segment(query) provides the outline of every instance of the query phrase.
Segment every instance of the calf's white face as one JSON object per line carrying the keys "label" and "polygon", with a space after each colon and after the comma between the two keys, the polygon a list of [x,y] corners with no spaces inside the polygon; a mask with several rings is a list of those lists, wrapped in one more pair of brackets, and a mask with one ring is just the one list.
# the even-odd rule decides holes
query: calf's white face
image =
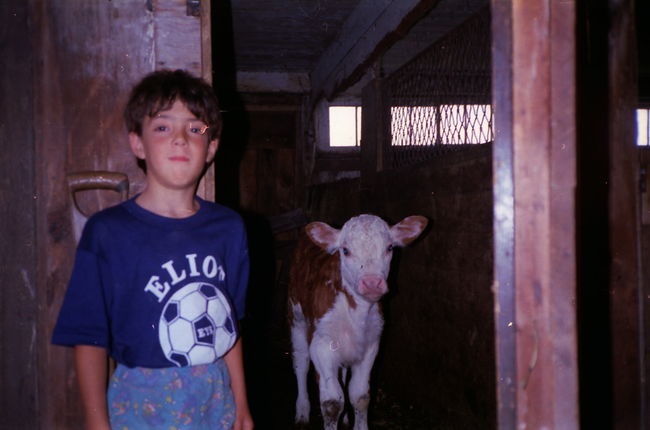
{"label": "calf's white face", "polygon": [[408,217],[391,227],[379,217],[365,214],[352,218],[344,224],[341,231],[321,222],[316,222],[308,225],[306,229],[307,233],[314,242],[330,253],[338,252],[341,264],[341,274],[343,285],[356,295],[370,302],[377,302],[387,291],[387,285],[386,281],[390,267],[394,247],[406,245],[416,239],[426,226],[427,222],[426,218],[419,216]]}

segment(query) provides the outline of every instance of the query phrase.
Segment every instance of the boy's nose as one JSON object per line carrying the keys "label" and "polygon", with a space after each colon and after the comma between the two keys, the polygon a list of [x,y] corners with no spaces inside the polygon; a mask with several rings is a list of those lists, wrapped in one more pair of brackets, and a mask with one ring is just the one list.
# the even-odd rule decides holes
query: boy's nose
{"label": "boy's nose", "polygon": [[173,136],[173,144],[178,145],[183,145],[187,144],[188,140],[188,136],[186,135],[186,131],[182,129],[180,129],[175,132]]}

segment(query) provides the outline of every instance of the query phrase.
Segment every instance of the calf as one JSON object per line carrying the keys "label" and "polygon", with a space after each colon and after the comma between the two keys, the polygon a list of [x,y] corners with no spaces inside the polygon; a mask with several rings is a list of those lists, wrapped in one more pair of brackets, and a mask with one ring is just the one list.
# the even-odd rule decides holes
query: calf
{"label": "calf", "polygon": [[294,368],[298,385],[298,395],[296,403],[296,424],[308,423],[310,407],[307,390],[307,375],[311,358],[318,376],[320,403],[325,429],[335,430],[344,405],[344,395],[339,379],[339,368],[343,368],[343,378],[345,382],[348,367],[352,372],[348,390],[349,398],[354,410],[354,430],[367,429],[367,410],[369,402],[369,375],[377,353],[383,324],[379,301],[387,291],[387,277],[394,247],[407,245],[417,238],[427,225],[427,219],[420,216],[411,216],[390,227],[381,219],[373,215],[362,215],[349,219],[339,231],[322,222],[315,222],[304,227],[307,235],[299,241],[291,267],[288,297]]}

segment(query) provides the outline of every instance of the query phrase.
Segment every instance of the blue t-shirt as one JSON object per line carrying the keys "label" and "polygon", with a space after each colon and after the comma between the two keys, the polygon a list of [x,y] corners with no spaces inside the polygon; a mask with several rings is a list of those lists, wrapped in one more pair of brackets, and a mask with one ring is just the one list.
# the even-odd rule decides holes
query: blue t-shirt
{"label": "blue t-shirt", "polygon": [[237,321],[244,316],[245,297],[249,273],[249,263],[246,233],[240,216],[226,207],[197,198],[201,209],[189,218],[177,219],[162,217],[139,207],[133,198],[123,203],[99,212],[88,219],[78,246],[72,275],[54,332],[52,343],[65,346],[90,345],[107,348],[111,357],[125,366],[154,368],[203,364],[213,362],[225,353],[235,342]]}

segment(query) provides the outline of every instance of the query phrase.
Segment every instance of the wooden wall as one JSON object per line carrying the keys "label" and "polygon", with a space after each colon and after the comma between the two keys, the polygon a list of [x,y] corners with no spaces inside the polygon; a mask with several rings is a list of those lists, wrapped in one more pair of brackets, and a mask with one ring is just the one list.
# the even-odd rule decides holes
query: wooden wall
{"label": "wooden wall", "polygon": [[0,1],[0,55],[4,60],[0,62],[0,143],[3,149],[0,158],[0,202],[0,256],[3,268],[0,272],[0,417],[0,429],[37,428],[38,418],[37,386],[39,381],[37,352],[39,307],[37,302],[36,261],[37,245],[35,231],[36,216],[35,157],[33,119],[33,91],[31,83],[34,57],[30,36],[28,3],[20,0]]}
{"label": "wooden wall", "polygon": [[[242,208],[258,211],[266,216],[276,216],[295,209],[297,204],[297,197],[295,189],[295,158],[296,134],[298,113],[297,109],[280,109],[282,110],[252,111],[248,115],[249,142],[245,148],[240,166],[239,180],[241,197],[240,204]],[[242,133],[243,129],[237,129],[238,133]]]}
{"label": "wooden wall", "polygon": [[[2,312],[0,332],[2,386],[0,390],[0,427],[10,429],[74,429],[83,427],[70,349],[50,346],[51,333],[59,311],[74,257],[75,239],[73,234],[66,174],[82,170],[109,170],[127,173],[131,182],[131,195],[142,189],[144,177],[128,147],[121,113],[131,86],[145,74],[157,68],[185,68],[198,75],[204,74],[205,37],[200,17],[186,15],[186,1],[176,0],[86,2],[81,0],[61,2],[21,1],[10,0],[0,5],[0,53],[6,60],[0,66],[2,97],[0,104],[0,138],[3,144],[2,173],[2,258],[8,268],[1,276],[0,304]],[[119,197],[111,192],[87,191],[80,198],[85,210],[91,212],[117,202]],[[209,1],[201,2],[205,17],[209,15]]]}
{"label": "wooden wall", "polygon": [[[73,369],[72,350],[49,345],[49,340],[62,302],[74,257],[75,242],[72,232],[70,205],[65,174],[81,170],[112,170],[128,173],[134,192],[141,189],[144,177],[136,166],[129,151],[120,112],[126,101],[129,89],[137,78],[150,70],[147,52],[134,48],[134,41],[145,33],[146,23],[140,17],[147,12],[141,8],[97,7],[92,3],[75,2],[67,7],[49,2],[37,4],[31,14],[36,30],[36,47],[39,57],[34,81],[35,91],[35,127],[39,132],[36,138],[37,169],[35,178],[39,197],[37,201],[39,250],[38,256],[39,316],[38,334],[40,419],[44,428],[82,428],[82,415]],[[111,193],[86,192],[83,205],[91,213],[104,206],[118,202]],[[106,44],[106,38],[113,38],[114,43]]]}
{"label": "wooden wall", "polygon": [[638,164],[633,135],[636,100],[636,67],[634,43],[630,39],[632,8],[630,1],[617,2],[599,0],[577,3],[577,125],[578,176],[576,209],[578,253],[577,260],[578,273],[577,306],[579,337],[580,425],[584,428],[642,429],[648,426],[647,398],[643,405],[644,359],[643,343],[647,344],[647,334],[640,315],[646,302],[641,302],[640,285],[647,272],[647,228],[639,227],[638,188]]}

